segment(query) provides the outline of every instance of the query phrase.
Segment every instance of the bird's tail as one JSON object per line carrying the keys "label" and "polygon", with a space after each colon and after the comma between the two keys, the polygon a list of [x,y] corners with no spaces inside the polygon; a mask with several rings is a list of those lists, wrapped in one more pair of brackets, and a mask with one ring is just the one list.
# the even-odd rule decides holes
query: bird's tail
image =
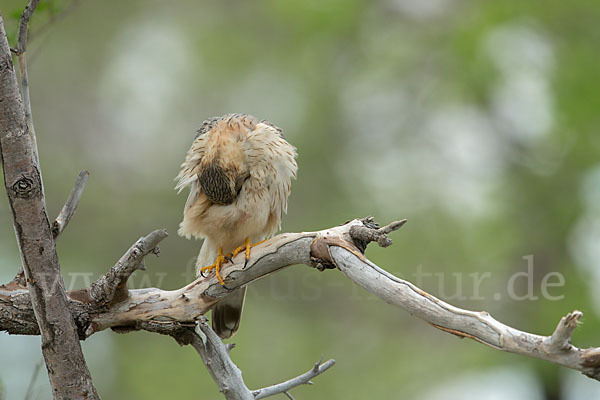
{"label": "bird's tail", "polygon": [[212,312],[212,329],[223,339],[231,338],[239,328],[246,292],[246,287],[243,287],[228,295],[216,304]]}
{"label": "bird's tail", "polygon": [[[223,339],[233,336],[239,327],[246,293],[246,286],[224,297],[214,307],[212,313],[212,329]],[[218,245],[212,243],[209,239],[205,239],[201,248],[196,265],[196,275],[200,277],[200,268],[212,264],[216,259],[218,252]]]}

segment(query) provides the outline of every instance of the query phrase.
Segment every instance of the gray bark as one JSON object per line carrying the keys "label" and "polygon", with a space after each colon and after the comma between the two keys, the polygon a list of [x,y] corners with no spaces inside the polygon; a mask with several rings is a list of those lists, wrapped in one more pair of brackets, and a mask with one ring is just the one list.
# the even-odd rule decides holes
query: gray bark
{"label": "gray bark", "polygon": [[[340,270],[350,279],[373,294],[423,319],[442,331],[471,339],[494,348],[544,360],[579,371],[600,381],[600,348],[581,349],[570,344],[570,336],[582,314],[576,311],[563,318],[551,336],[542,336],[521,331],[496,321],[486,312],[478,312],[461,309],[448,304],[406,281],[394,276],[367,260],[362,251],[370,240],[386,246],[391,243],[382,236],[402,225],[401,221],[380,229],[369,219],[351,221],[344,225],[317,232],[289,233],[279,235],[253,248],[251,258],[246,265],[243,253],[237,256],[220,271],[226,286],[219,283],[214,273],[173,291],[166,291],[155,288],[130,290],[118,296],[107,307],[98,305],[84,296],[71,302],[73,313],[81,331],[92,333],[103,329],[132,330],[144,329],[153,332],[164,333],[165,324],[191,326],[221,298],[253,281],[293,264],[306,264],[321,270],[332,267]],[[15,325],[1,317],[14,308],[15,299],[19,299],[21,307],[27,307],[22,294],[6,286],[0,288],[0,330],[14,329]],[[111,273],[119,275],[120,268],[132,268],[132,264],[119,262]],[[151,246],[147,246],[142,256],[151,252]],[[26,310],[21,310],[21,315],[27,315]]]}
{"label": "gray bark", "polygon": [[46,211],[40,170],[33,144],[30,130],[26,120],[24,106],[20,95],[9,46],[6,37],[3,20],[0,15],[0,101],[2,105],[0,109],[0,153],[4,176],[4,180],[9,202],[31,304],[41,334],[42,350],[54,396],[58,399],[95,399],[99,398],[92,384],[91,377],[83,356],[74,321],[69,309],[50,225]]}
{"label": "gray bark", "polygon": [[56,240],[66,227],[76,210],[82,195],[89,176],[89,172],[84,170],[80,172],[72,190],[67,200],[56,219],[52,224],[52,231],[54,239]]}

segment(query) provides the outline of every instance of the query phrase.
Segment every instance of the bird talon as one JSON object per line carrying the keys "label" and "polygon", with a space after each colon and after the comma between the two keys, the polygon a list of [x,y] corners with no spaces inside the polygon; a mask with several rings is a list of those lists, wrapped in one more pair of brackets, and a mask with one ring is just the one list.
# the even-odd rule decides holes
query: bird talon
{"label": "bird talon", "polygon": [[[257,240],[271,234],[274,227],[279,226],[291,188],[291,180],[297,176],[296,149],[285,140],[282,130],[268,121],[243,114],[228,114],[221,117],[209,118],[203,122],[188,151],[177,178],[176,190],[190,188],[178,234],[188,237],[193,236],[206,238],[195,264],[196,275],[214,286],[215,276],[228,296],[216,300],[212,314],[212,328],[223,339],[231,337],[239,328],[246,288],[237,284],[233,268],[226,268],[227,283],[234,291],[227,288],[221,275],[223,266],[234,259],[236,270],[242,266],[242,251],[245,255],[243,266],[249,268],[251,240]],[[223,250],[231,251],[237,245],[242,245],[230,254],[224,255]],[[253,264],[260,255],[256,253]],[[222,257],[217,257],[217,249]]]}
{"label": "bird talon", "polygon": [[245,252],[245,257],[244,268],[246,267],[250,258],[250,254],[251,248],[263,243],[266,239],[251,245],[249,237],[245,239],[244,244],[240,246],[234,250],[230,253],[224,254],[221,247],[218,248],[218,254],[215,262],[211,265],[200,268],[200,275],[205,278],[204,272],[212,271],[214,269],[217,278],[220,284],[225,287],[224,281],[220,273],[221,267],[225,264],[229,262],[233,262],[233,257],[234,257],[243,251]]}
{"label": "bird talon", "polygon": [[246,238],[243,245],[241,245],[235,249],[234,249],[232,253],[231,252],[233,258],[234,257],[236,256],[243,251],[244,251],[250,246],[250,242],[249,238],[250,237]]}
{"label": "bird talon", "polygon": [[253,244],[251,244],[250,239],[251,238],[247,237],[244,242],[244,244],[235,249],[231,254],[233,258],[243,251],[245,252],[245,257],[244,268],[246,267],[250,258],[251,248],[252,248],[266,241],[268,239],[265,239]]}
{"label": "bird talon", "polygon": [[211,265],[200,268],[200,273],[204,278],[203,271],[210,271],[214,269],[217,278],[220,284],[224,287],[225,283],[220,273],[220,270],[223,264],[227,263],[227,256],[223,254],[221,246],[218,249],[218,255],[216,261]]}

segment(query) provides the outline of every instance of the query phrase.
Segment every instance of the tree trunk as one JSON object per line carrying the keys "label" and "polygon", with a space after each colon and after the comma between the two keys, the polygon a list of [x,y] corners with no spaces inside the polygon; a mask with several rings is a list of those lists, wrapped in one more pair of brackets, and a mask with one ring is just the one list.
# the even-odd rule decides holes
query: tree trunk
{"label": "tree trunk", "polygon": [[62,279],[54,241],[45,207],[40,170],[35,156],[15,73],[9,46],[6,37],[3,20],[0,14],[0,156],[3,168],[4,180],[28,289],[36,319],[41,333],[42,351],[53,391],[54,399],[95,399],[99,398],[92,384],[91,377],[83,356],[74,321],[69,309]]}

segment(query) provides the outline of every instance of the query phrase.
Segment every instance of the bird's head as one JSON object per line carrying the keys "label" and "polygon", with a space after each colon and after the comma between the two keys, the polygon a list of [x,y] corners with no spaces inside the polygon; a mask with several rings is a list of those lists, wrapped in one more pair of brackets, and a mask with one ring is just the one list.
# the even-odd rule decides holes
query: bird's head
{"label": "bird's head", "polygon": [[204,121],[187,153],[186,158],[176,179],[177,183],[175,189],[180,191],[190,185],[190,195],[186,204],[186,209],[193,203],[199,194],[203,193],[210,202],[225,205],[233,203],[240,193],[244,193],[244,183],[250,178],[260,181],[259,186],[270,188],[275,183],[281,186],[275,193],[281,201],[281,210],[285,210],[285,201],[289,193],[290,179],[296,176],[297,165],[295,161],[296,154],[295,148],[286,141],[280,128],[265,120],[260,121],[253,116],[241,114],[229,114],[224,116],[211,118]]}
{"label": "bird's head", "polygon": [[245,144],[248,133],[253,129],[255,122],[246,116],[234,114],[214,121],[209,121],[208,125],[199,131],[199,135],[202,135],[203,155],[197,170],[198,182],[206,196],[211,202],[224,205],[230,204],[235,200],[241,189],[243,184],[250,176],[247,157],[245,150]]}

